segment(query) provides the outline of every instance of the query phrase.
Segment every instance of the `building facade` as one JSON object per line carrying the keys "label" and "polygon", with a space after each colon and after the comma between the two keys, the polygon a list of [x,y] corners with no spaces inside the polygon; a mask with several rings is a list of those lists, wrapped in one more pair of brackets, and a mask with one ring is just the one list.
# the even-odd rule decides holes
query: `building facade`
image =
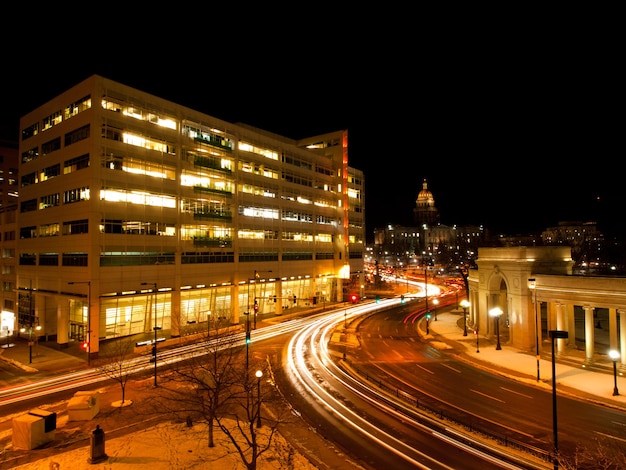
{"label": "building facade", "polygon": [[153,331],[156,326],[176,337],[213,320],[235,324],[261,313],[280,313],[289,308],[342,298],[342,284],[353,271],[362,271],[365,246],[363,173],[348,164],[348,133],[344,130],[296,141],[242,124],[232,124],[99,76],[92,76],[21,118],[19,149],[19,208],[17,212],[17,257],[18,327],[27,328],[39,327],[37,336],[63,345],[71,341],[88,341],[91,356],[97,354],[101,340]]}
{"label": "building facade", "polygon": [[0,256],[0,278],[1,282],[0,297],[0,341],[3,346],[10,344],[11,337],[16,330],[16,309],[17,305],[16,284],[17,269],[16,252],[16,219],[18,203],[18,147],[16,142],[0,142]]}

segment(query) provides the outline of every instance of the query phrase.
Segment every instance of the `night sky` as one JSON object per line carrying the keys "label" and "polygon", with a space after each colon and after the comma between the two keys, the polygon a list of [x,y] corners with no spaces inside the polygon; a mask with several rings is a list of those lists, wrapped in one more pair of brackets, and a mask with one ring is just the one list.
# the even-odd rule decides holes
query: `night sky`
{"label": "night sky", "polygon": [[3,32],[3,109],[0,127],[4,139],[18,136],[19,117],[95,73],[230,122],[243,122],[293,139],[332,131],[348,129],[350,165],[365,172],[367,241],[372,240],[374,228],[389,224],[412,225],[415,201],[425,178],[445,225],[474,224],[511,234],[523,234],[565,221],[597,221],[601,228],[619,228],[626,200],[621,167],[624,154],[621,108],[616,100],[622,89],[620,63],[605,31],[599,36],[564,37],[532,30],[532,40],[523,29],[504,37],[507,27],[503,25],[496,40],[484,31],[468,29],[454,37],[443,29],[433,36],[401,29],[383,34],[362,27],[358,31],[331,33],[312,21],[234,41],[220,43],[218,32],[208,30],[180,41],[175,34],[152,34],[138,26],[137,33],[103,39],[96,34],[84,40],[98,57],[79,53],[80,45],[69,42],[64,50],[63,35],[56,37],[54,47],[43,53],[30,56],[26,44],[8,43]]}

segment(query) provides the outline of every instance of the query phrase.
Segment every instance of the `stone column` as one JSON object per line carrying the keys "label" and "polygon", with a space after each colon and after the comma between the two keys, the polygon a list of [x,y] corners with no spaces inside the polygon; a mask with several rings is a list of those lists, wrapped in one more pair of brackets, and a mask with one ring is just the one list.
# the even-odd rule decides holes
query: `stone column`
{"label": "stone column", "polygon": [[620,368],[622,370],[626,370],[626,309],[617,309],[617,313],[619,316],[619,334],[620,342],[619,340],[620,362],[621,363]]}
{"label": "stone column", "polygon": [[593,314],[595,308],[588,306],[584,306],[584,320],[585,342],[585,363],[589,364],[593,364],[594,360],[594,330],[595,326]]}

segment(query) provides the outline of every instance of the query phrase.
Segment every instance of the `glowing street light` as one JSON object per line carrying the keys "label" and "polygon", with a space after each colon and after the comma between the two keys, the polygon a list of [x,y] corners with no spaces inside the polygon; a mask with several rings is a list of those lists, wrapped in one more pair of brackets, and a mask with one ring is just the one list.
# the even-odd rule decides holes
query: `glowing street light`
{"label": "glowing street light", "polygon": [[433,299],[432,303],[434,304],[434,309],[433,307],[434,313],[434,320],[437,321],[437,307],[439,303],[439,300],[437,299]]}
{"label": "glowing street light", "polygon": [[615,350],[610,350],[609,353],[609,357],[612,359],[613,363],[614,381],[614,385],[613,396],[618,396],[619,394],[617,383],[617,362],[620,358],[620,354],[619,351]]}
{"label": "glowing street light", "polygon": [[263,374],[262,370],[258,370],[254,373],[257,378],[257,392],[258,400],[257,421],[257,428],[260,428],[262,426],[261,417],[261,399],[260,384]]}
{"label": "glowing street light", "polygon": [[499,323],[500,318],[503,312],[499,307],[494,307],[496,308],[492,308],[489,312],[489,316],[493,317],[494,319],[496,332],[497,340],[496,350],[501,350],[500,338]]}

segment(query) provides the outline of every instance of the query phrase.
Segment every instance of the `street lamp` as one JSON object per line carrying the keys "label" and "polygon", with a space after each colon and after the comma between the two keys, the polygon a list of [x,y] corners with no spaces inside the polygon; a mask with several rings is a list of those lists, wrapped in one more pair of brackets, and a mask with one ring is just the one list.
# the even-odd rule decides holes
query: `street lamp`
{"label": "street lamp", "polygon": [[619,394],[617,383],[617,361],[619,360],[620,356],[620,355],[619,351],[615,350],[610,350],[609,353],[609,357],[612,359],[613,363],[614,381],[614,385],[613,396],[618,396]]}
{"label": "street lamp", "polygon": [[464,323],[464,329],[463,336],[467,336],[467,308],[469,308],[470,304],[470,302],[465,299],[463,299],[460,304],[463,309],[464,319],[463,325]]}
{"label": "street lamp", "polygon": [[91,343],[91,281],[72,281],[67,283],[70,285],[79,284],[87,284],[88,286],[87,324],[87,347],[85,348],[87,353],[88,365],[89,367],[91,364],[91,347],[90,349]]}
{"label": "street lamp", "polygon": [[437,299],[433,299],[434,309],[434,320],[437,321],[437,305],[439,304],[439,300]]}
{"label": "street lamp", "polygon": [[[28,329],[29,337],[28,343],[29,347],[29,363],[32,363],[32,349],[34,342],[32,338],[33,330],[33,328],[32,323]],[[21,327],[20,332],[24,333],[26,332],[26,328],[22,328]],[[41,326],[37,325],[36,330],[40,330]]]}
{"label": "street lamp", "polygon": [[540,381],[540,361],[539,338],[539,323],[537,305],[537,299],[536,282],[535,278],[528,278],[529,287],[534,293],[534,304],[535,322],[536,344],[536,351],[537,373],[537,381]]}
{"label": "street lamp", "polygon": [[499,307],[494,307],[496,308],[492,308],[489,312],[489,316],[493,317],[494,319],[496,332],[497,340],[496,350],[501,350],[500,338],[499,323],[500,316],[501,316],[503,312]]}
{"label": "street lamp", "polygon": [[261,401],[260,384],[263,374],[262,370],[258,370],[254,373],[257,378],[257,392],[258,400],[257,421],[257,428],[260,428],[262,426],[261,419]]}
{"label": "street lamp", "polygon": [[[256,329],[257,325],[257,311],[260,306],[257,302],[256,293],[256,281],[260,273],[269,273],[273,272],[270,270],[264,271],[260,271],[254,270],[254,282],[255,282],[253,290],[254,302],[254,327],[252,328]],[[249,294],[249,288],[248,290],[248,296]],[[248,302],[249,304],[249,299]],[[248,310],[249,312],[249,307]]]}
{"label": "street lamp", "polygon": [[554,447],[554,455],[553,459],[554,469],[558,469],[558,439],[557,416],[556,387],[555,353],[555,339],[564,339],[568,338],[568,332],[559,330],[550,330],[549,333],[551,339],[552,365],[552,391],[553,413],[553,425]]}
{"label": "street lamp", "polygon": [[425,309],[428,313],[429,310],[428,301],[427,280],[427,266],[425,266],[424,269],[424,285],[425,305]]}
{"label": "street lamp", "polygon": [[157,387],[157,334],[158,330],[161,330],[161,327],[157,326],[157,308],[156,304],[158,291],[156,282],[154,283],[142,282],[141,285],[153,285],[154,297],[153,305],[154,315],[154,324],[153,328],[154,332],[154,343],[152,348],[152,352],[154,359],[154,386]]}
{"label": "street lamp", "polygon": [[478,353],[480,352],[479,347],[479,330],[477,327],[475,330],[474,328],[474,333],[476,336],[476,352]]}

